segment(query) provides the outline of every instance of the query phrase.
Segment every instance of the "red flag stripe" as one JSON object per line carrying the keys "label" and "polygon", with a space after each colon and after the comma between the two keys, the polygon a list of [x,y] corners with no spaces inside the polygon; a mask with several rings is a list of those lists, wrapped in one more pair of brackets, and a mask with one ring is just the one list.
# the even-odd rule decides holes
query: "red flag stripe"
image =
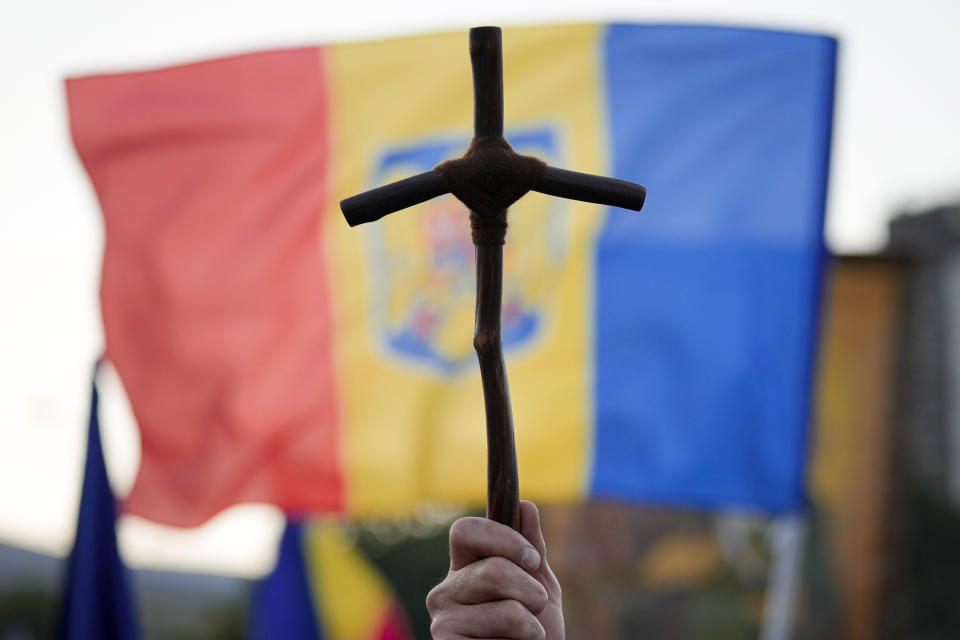
{"label": "red flag stripe", "polygon": [[108,354],[123,380],[141,430],[143,458],[136,482],[125,510],[171,526],[194,526],[236,502],[270,502],[289,510],[340,510],[344,502],[327,257],[322,246],[320,218],[328,195],[330,150],[328,93],[322,48],[306,48],[233,57],[149,72],[71,79],[67,84],[73,139],[100,199],[106,230],[101,299]]}

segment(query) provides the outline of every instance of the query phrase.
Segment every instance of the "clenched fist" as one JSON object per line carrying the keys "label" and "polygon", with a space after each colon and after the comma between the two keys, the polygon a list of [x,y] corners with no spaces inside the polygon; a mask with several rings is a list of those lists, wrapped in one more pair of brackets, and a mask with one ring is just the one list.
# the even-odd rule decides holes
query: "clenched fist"
{"label": "clenched fist", "polygon": [[432,620],[431,631],[434,640],[490,639],[537,640],[564,640],[561,587],[548,564],[537,508],[532,502],[522,501],[520,507],[520,534],[506,526],[487,519],[475,517],[462,518],[453,523],[450,530],[450,568],[447,577],[429,593],[426,602]]}

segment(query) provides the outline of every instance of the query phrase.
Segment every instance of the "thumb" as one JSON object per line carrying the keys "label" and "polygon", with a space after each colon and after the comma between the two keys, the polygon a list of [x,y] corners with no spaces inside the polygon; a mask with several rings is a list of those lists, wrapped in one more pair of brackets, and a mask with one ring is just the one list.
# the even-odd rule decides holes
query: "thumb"
{"label": "thumb", "polygon": [[540,555],[541,559],[541,565],[537,568],[542,570],[546,561],[546,556],[545,541],[542,532],[540,522],[539,512],[535,504],[530,501],[524,500],[520,502],[520,532],[523,537],[533,545]]}

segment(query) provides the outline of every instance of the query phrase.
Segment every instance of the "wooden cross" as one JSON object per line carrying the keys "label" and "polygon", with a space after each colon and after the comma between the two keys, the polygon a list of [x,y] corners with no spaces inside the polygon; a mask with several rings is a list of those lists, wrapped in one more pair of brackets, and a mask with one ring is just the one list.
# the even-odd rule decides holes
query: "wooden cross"
{"label": "wooden cross", "polygon": [[340,205],[349,226],[375,221],[386,215],[450,192],[468,207],[476,258],[476,312],[473,344],[478,356],[485,404],[488,453],[488,494],[487,517],[517,529],[519,525],[519,499],[518,476],[510,400],[501,342],[501,306],[503,249],[507,208],[530,190],[570,199],[641,210],[646,194],[645,187],[629,182],[549,167],[538,159],[516,154],[503,137],[503,94],[501,30],[497,27],[471,28],[469,43],[473,74],[474,102],[474,137],[468,150],[462,158],[445,162],[430,171],[341,200]]}

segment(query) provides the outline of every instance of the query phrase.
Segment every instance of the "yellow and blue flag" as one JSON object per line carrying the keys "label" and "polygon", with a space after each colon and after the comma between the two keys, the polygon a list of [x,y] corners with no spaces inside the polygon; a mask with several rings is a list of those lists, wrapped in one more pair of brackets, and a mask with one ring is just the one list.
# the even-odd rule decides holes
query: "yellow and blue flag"
{"label": "yellow and blue flag", "polygon": [[326,519],[308,520],[291,519],[284,530],[275,567],[257,586],[253,598],[250,629],[250,640],[269,640],[280,637],[287,640],[413,640],[414,636],[404,608],[391,583],[376,564],[363,551],[341,523]]}

